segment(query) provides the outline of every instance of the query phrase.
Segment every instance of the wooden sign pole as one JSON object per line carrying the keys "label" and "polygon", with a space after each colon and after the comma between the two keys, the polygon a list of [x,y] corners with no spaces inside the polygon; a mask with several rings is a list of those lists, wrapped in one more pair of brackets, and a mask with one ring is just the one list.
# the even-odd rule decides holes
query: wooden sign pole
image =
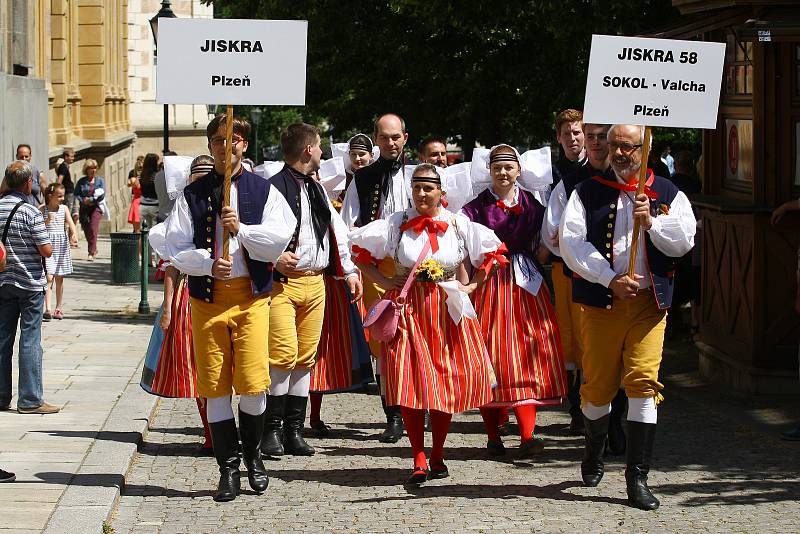
{"label": "wooden sign pole", "polygon": [[[232,148],[233,126],[233,105],[227,105],[226,116],[226,129],[225,170],[223,190],[223,207],[230,207],[230,194],[232,170]],[[223,231],[223,250],[222,257],[230,262],[229,253],[229,244],[230,236],[228,231]]]}
{"label": "wooden sign pole", "polygon": [[[647,179],[648,162],[652,135],[651,129],[648,125],[644,130],[644,136],[642,150],[642,159],[638,185],[636,193],[637,197],[643,193]],[[631,247],[629,258],[628,277],[634,280],[636,259],[637,253],[639,236],[641,228],[640,222],[637,218],[634,222]]]}

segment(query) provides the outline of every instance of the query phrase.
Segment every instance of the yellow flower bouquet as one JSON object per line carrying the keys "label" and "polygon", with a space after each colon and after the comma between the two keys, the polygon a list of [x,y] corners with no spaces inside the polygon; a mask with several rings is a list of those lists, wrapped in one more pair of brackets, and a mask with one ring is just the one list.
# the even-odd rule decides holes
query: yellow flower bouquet
{"label": "yellow flower bouquet", "polygon": [[423,282],[439,282],[444,280],[445,271],[444,266],[433,258],[428,258],[420,264],[416,271],[416,280]]}

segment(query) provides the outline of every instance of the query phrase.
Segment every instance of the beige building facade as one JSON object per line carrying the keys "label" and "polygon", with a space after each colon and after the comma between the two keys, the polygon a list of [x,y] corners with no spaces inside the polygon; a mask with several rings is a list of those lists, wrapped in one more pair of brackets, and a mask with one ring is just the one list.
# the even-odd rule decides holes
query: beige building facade
{"label": "beige building facade", "polygon": [[[161,2],[156,0],[0,0],[0,154],[4,166],[14,159],[16,146],[21,143],[31,144],[35,166],[46,172],[50,181],[55,180],[55,170],[65,150],[74,150],[77,157],[70,169],[75,183],[83,174],[83,166],[87,158],[98,160],[100,176],[105,179],[108,204],[113,218],[102,225],[104,231],[127,231],[132,228],[127,222],[131,193],[127,185],[127,177],[137,154],[162,151],[163,106],[155,104],[155,70],[153,38],[148,21],[160,10]],[[209,118],[205,106],[170,106],[171,149],[187,155],[206,151],[204,128]],[[172,1],[172,9],[179,17],[213,17],[213,10],[196,0]]]}

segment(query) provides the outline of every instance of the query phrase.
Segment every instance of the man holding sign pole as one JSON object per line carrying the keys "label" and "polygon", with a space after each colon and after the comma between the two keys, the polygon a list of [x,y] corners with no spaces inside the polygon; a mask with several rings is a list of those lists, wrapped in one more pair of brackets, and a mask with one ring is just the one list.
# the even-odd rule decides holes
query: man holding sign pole
{"label": "man holding sign pole", "polygon": [[[214,118],[207,127],[209,149],[214,157],[214,170],[187,186],[177,199],[168,223],[166,238],[168,254],[175,267],[188,274],[194,349],[196,361],[198,394],[207,398],[207,413],[215,456],[219,465],[220,479],[214,501],[234,500],[240,491],[240,482],[237,427],[231,405],[232,390],[240,395],[239,420],[243,456],[251,489],[262,493],[269,483],[259,450],[266,406],[266,391],[269,386],[267,330],[269,325],[270,292],[273,278],[272,265],[285,250],[297,222],[289,206],[281,194],[262,178],[245,170],[241,164],[242,154],[247,149],[250,126],[245,120],[223,114]],[[225,202],[226,147],[231,170],[230,205]],[[228,255],[223,252],[226,233],[228,237]],[[226,131],[228,121],[232,121],[232,135]]]}
{"label": "man holding sign pole", "polygon": [[[644,192],[637,195],[638,178],[643,161],[643,127],[617,124],[608,131],[608,144],[614,178],[596,176],[577,185],[564,210],[559,235],[560,251],[565,262],[576,274],[573,287],[573,300],[580,304],[582,333],[584,383],[581,392],[585,431],[585,451],[581,469],[584,485],[596,486],[604,474],[603,453],[608,432],[611,402],[622,384],[629,400],[626,452],[626,478],[628,498],[631,505],[644,510],[654,510],[660,505],[647,486],[662,385],[658,380],[667,310],[671,303],[675,260],[693,247],[696,223],[688,199],[667,178],[655,176],[648,170]],[[642,235],[632,252],[634,227],[638,221]],[[633,275],[629,275],[629,259],[635,255]]]}

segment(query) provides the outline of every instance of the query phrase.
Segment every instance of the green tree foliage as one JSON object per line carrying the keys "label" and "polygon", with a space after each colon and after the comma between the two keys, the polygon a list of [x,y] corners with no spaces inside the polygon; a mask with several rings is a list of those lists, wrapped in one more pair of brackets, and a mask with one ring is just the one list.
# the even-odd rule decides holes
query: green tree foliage
{"label": "green tree foliage", "polygon": [[633,35],[665,25],[678,17],[669,0],[565,0],[561,1],[405,0],[358,2],[350,0],[213,0],[217,18],[299,19],[309,20],[306,106],[296,112],[306,120],[326,124],[335,140],[343,140],[356,131],[370,131],[373,119],[382,112],[393,111],[405,117],[413,144],[429,133],[460,139],[464,147],[508,142],[524,147],[553,141],[552,123],[556,111],[568,107],[582,108],[591,34]]}

